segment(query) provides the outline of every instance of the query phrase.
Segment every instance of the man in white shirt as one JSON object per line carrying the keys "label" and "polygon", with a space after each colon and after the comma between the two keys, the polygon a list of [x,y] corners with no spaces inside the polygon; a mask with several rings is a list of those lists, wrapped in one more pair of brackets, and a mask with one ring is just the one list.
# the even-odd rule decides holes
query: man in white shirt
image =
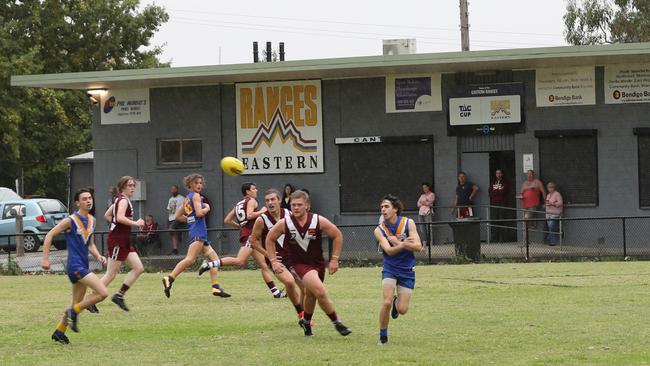
{"label": "man in white shirt", "polygon": [[[178,193],[178,186],[172,185],[170,190],[171,196],[169,199],[167,207],[168,215],[168,229],[173,230],[179,230],[185,228],[185,224],[176,220],[175,216],[176,212],[184,203],[184,196]],[[178,249],[178,244],[180,240],[181,232],[170,232],[171,239],[172,243],[172,250],[170,254],[179,254]]]}

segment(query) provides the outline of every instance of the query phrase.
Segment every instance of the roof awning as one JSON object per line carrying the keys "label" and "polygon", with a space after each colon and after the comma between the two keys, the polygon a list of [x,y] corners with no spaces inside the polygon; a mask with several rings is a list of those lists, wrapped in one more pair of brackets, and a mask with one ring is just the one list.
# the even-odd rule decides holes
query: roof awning
{"label": "roof awning", "polygon": [[445,73],[497,70],[515,70],[554,67],[618,64],[650,63],[650,43],[630,43],[626,44],[514,49],[383,56],[375,56],[261,63],[189,67],[105,71],[72,73],[11,76],[11,86],[69,89],[94,89],[149,88],[227,84],[243,82],[306,79],[327,79],[373,77],[396,74],[440,72]]}

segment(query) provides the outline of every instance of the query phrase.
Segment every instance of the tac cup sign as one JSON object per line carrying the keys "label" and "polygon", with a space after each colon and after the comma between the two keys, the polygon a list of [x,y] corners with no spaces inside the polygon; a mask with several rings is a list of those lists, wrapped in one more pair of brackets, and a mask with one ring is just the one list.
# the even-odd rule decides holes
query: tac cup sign
{"label": "tac cup sign", "polygon": [[321,80],[301,80],[297,81],[236,84],[237,135],[238,157],[245,165],[245,174],[317,173],[323,172],[323,151],[321,93]]}

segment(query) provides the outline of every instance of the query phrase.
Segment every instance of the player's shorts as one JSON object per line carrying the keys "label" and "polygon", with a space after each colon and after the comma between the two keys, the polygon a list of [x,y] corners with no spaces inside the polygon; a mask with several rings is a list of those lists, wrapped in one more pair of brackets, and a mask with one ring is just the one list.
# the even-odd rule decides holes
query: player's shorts
{"label": "player's shorts", "polygon": [[413,271],[407,272],[401,272],[390,270],[382,270],[382,283],[388,282],[384,280],[394,280],[397,287],[401,287],[406,288],[412,290],[414,289],[415,279],[415,274]]}
{"label": "player's shorts", "polygon": [[86,267],[75,267],[73,268],[68,268],[68,270],[67,274],[70,281],[70,282],[74,284],[92,272]]}
{"label": "player's shorts", "polygon": [[108,253],[111,259],[118,261],[125,261],[128,256],[131,252],[136,252],[136,249],[129,244],[131,243],[112,243],[108,242]]}
{"label": "player's shorts", "polygon": [[318,275],[322,282],[324,282],[325,267],[321,265],[321,266],[309,264],[302,264],[298,263],[300,264],[295,264],[291,265],[291,271],[299,277],[302,280],[307,273],[312,270],[317,271]]}
{"label": "player's shorts", "polygon": [[249,241],[250,235],[245,235],[247,236],[240,236],[240,243],[241,247],[252,247],[252,246]]}
{"label": "player's shorts", "polygon": [[203,246],[211,246],[211,241],[207,239],[207,237],[200,236],[197,236],[189,238],[188,246],[197,241],[202,242],[203,244]]}

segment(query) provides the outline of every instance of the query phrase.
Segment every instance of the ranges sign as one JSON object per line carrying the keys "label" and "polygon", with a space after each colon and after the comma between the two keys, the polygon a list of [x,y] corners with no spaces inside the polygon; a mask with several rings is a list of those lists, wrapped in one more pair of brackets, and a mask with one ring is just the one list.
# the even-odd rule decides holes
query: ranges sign
{"label": "ranges sign", "polygon": [[253,83],[236,84],[237,135],[238,157],[243,161],[247,174],[314,173],[323,172],[322,101],[320,80],[302,80],[298,81]]}

